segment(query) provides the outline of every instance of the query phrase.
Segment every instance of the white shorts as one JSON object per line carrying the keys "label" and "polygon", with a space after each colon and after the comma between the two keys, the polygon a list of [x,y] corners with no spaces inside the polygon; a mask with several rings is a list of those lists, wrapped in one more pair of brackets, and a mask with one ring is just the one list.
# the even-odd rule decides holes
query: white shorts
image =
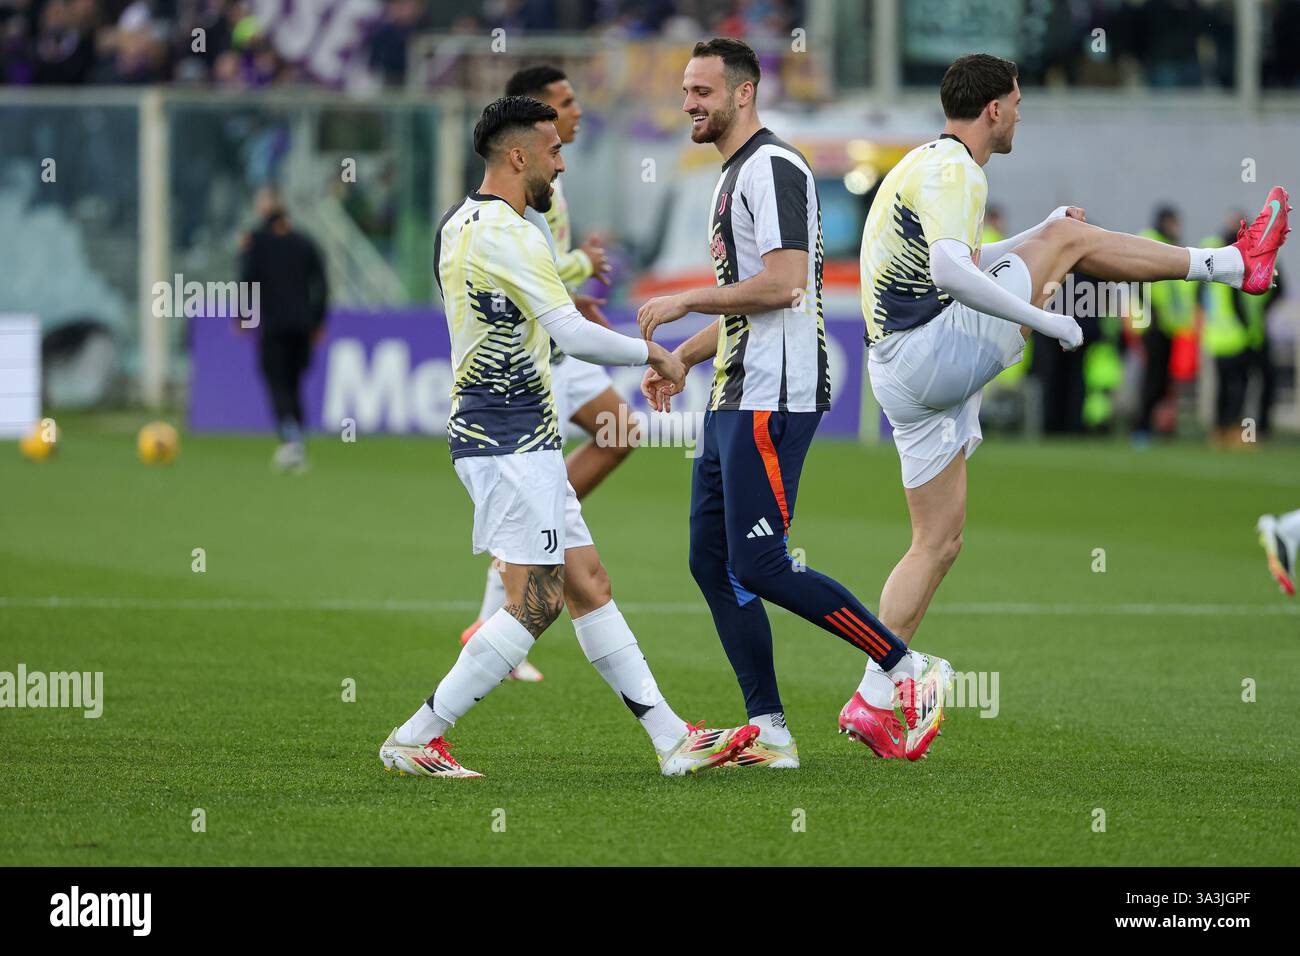
{"label": "white shorts", "polygon": [[[1021,361],[1025,344],[1017,323],[975,311],[954,301],[931,321],[915,329],[892,333],[868,350],[868,370],[873,393],[893,426],[895,446],[899,452],[904,488],[919,487],[937,476],[961,450],[968,459],[983,439],[978,418],[982,388],[1006,368]],[[1032,296],[1032,279],[1021,257],[1011,253],[1001,256],[986,272],[1000,285],[1027,302]]]}
{"label": "white shorts", "polygon": [[453,466],[474,503],[473,553],[486,552],[507,563],[525,565],[555,565],[564,563],[566,549],[593,544],[574,489],[568,481],[563,454],[557,449],[516,454],[473,456],[456,459]]}
{"label": "white shorts", "polygon": [[604,368],[566,355],[560,362],[551,366],[552,388],[556,399],[558,426],[562,439],[567,440],[572,428],[570,420],[582,407],[612,386],[612,380]]}

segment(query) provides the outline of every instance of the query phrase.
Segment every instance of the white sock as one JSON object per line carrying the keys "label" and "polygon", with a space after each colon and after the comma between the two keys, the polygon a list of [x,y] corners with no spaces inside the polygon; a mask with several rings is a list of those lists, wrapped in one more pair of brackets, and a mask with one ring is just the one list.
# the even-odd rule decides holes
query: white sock
{"label": "white sock", "polygon": [[432,740],[443,736],[451,726],[451,722],[437,716],[426,701],[397,731],[396,740],[400,743],[412,746],[425,744]]}
{"label": "white sock", "polygon": [[612,600],[600,608],[572,621],[578,641],[588,659],[608,685],[616,692],[642,725],[658,751],[668,751],[686,732],[686,724],[675,714],[662,695],[645,658],[623,616]]}
{"label": "white sock", "polygon": [[1294,571],[1297,565],[1297,558],[1300,553],[1300,509],[1278,516],[1276,520],[1276,526],[1277,534],[1281,537],[1288,552],[1289,566]]}
{"label": "white sock", "polygon": [[772,744],[776,746],[788,746],[793,740],[786,724],[783,712],[771,713],[773,714],[760,715],[749,719],[749,723],[758,727],[760,731],[759,738],[762,742]]}
{"label": "white sock", "polygon": [[[865,670],[863,678],[858,688],[858,692],[870,706],[882,709],[891,709],[893,700],[894,683],[881,667],[874,660],[870,660]],[[907,660],[906,655],[902,660]]]}
{"label": "white sock", "polygon": [[510,671],[525,659],[534,639],[530,632],[515,618],[503,609],[496,612],[474,634],[462,649],[454,665],[439,684],[429,704],[422,706],[398,731],[397,742],[409,745],[424,744],[443,733],[508,676]]}
{"label": "white sock", "polygon": [[869,661],[858,689],[866,702],[875,708],[892,709],[895,684],[909,677],[916,679],[923,673],[926,662],[925,656],[915,651],[908,651],[890,671],[886,672],[873,660]]}
{"label": "white sock", "polygon": [[494,560],[488,570],[486,580],[484,595],[478,619],[483,621],[487,620],[505,605],[506,594],[502,576],[495,566]]}
{"label": "white sock", "polygon": [[1276,519],[1278,532],[1284,537],[1300,540],[1300,510],[1280,514]]}
{"label": "white sock", "polygon": [[1204,248],[1188,247],[1189,257],[1189,269],[1186,278],[1190,281],[1215,281],[1239,288],[1244,280],[1244,264],[1240,251],[1234,245],[1218,248]]}

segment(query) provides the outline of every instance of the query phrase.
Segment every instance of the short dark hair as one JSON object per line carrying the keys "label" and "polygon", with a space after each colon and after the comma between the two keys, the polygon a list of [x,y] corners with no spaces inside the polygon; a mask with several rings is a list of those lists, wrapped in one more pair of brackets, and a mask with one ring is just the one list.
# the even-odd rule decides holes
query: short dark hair
{"label": "short dark hair", "polygon": [[722,59],[728,90],[733,90],[747,80],[757,86],[761,77],[761,72],[758,58],[754,50],[743,41],[735,38],[721,37],[705,41],[697,42],[692,51],[692,57],[718,57]]}
{"label": "short dark hair", "polygon": [[532,128],[536,123],[555,120],[559,116],[554,108],[530,97],[522,96],[506,96],[493,101],[484,110],[474,129],[473,139],[475,152],[486,160],[503,137],[516,130]]}
{"label": "short dark hair", "polygon": [[510,77],[505,89],[505,96],[530,96],[538,99],[550,84],[567,79],[566,74],[558,68],[551,65],[537,65],[519,70]]}
{"label": "short dark hair", "polygon": [[963,55],[952,63],[943,77],[940,94],[944,112],[947,119],[966,120],[977,118],[990,101],[1001,98],[1012,91],[1018,74],[1018,67],[1013,61],[988,54]]}

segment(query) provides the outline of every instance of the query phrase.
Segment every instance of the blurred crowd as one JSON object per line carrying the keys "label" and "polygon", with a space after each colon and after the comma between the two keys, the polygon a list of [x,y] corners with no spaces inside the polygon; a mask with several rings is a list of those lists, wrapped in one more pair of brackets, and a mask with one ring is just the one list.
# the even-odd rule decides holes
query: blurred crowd
{"label": "blurred crowd", "polygon": [[[1024,39],[1020,56],[1023,71],[1037,82],[1090,86],[1139,85],[1154,88],[1232,88],[1236,83],[1237,29],[1234,0],[1087,0],[1083,2],[1052,1],[1026,4],[1042,21],[1038,30]],[[1300,84],[1300,64],[1293,52],[1300,41],[1300,4],[1290,0],[1265,0],[1259,3],[1261,82],[1266,87],[1294,87]],[[1105,49],[1099,49],[1097,30],[1104,31]]]}
{"label": "blurred crowd", "polygon": [[[238,89],[309,80],[300,67],[281,56],[249,0],[0,0],[0,83],[11,85],[126,85],[172,82]],[[576,3],[544,0],[375,0],[377,15],[363,23],[361,58],[379,82],[392,86],[405,80],[408,40],[418,32],[467,33],[499,27],[525,32],[597,30],[631,38],[652,35],[680,35],[694,39],[709,33],[741,36],[786,35],[802,14],[802,0],[580,0]],[[331,0],[336,7],[349,0]]]}
{"label": "blurred crowd", "polygon": [[[283,66],[259,32],[248,4],[226,0],[200,0],[190,3],[179,0],[0,0],[0,15],[3,19],[3,46],[0,50],[0,74],[9,85],[147,84],[175,80],[209,82],[218,85],[261,85],[281,79]],[[197,43],[194,29],[203,30]]]}
{"label": "blurred crowd", "polygon": [[485,0],[477,14],[461,16],[458,20],[459,27],[502,27],[531,32],[559,31],[574,32],[593,31],[612,36],[633,39],[660,37],[693,41],[705,36],[719,35],[753,39],[788,38],[792,29],[804,25],[804,0],[576,0],[570,3],[559,0]]}
{"label": "blurred crowd", "polygon": [[[10,85],[125,85],[170,82],[205,85],[227,89],[243,89],[308,80],[299,66],[281,56],[248,0],[0,0],[0,82]],[[380,14],[364,24],[364,61],[383,79],[400,84],[404,72],[406,41],[413,32],[431,26],[429,13],[437,4],[424,0],[389,0],[374,3]]]}
{"label": "blurred crowd", "polygon": [[[929,84],[952,56],[929,57],[915,51],[947,42],[1004,43],[1030,83],[1097,86],[1232,87],[1236,70],[1234,0],[1003,0],[980,15],[977,0],[909,0],[901,5],[900,49],[905,82]],[[281,56],[250,0],[0,0],[0,84],[22,85],[132,84],[174,82],[240,89],[307,80],[303,68]],[[631,40],[656,37],[687,41],[710,35],[730,35],[758,41],[788,38],[792,29],[805,25],[806,0],[325,0],[314,15],[319,25],[349,3],[364,11],[358,26],[356,63],[365,65],[376,82],[400,86],[406,74],[408,41],[417,33],[473,34],[501,28],[523,34],[592,33]],[[1264,87],[1300,87],[1300,0],[1261,0],[1261,73]],[[875,28],[869,0],[839,0],[835,7],[835,28],[865,35]],[[302,5],[268,4],[296,18]],[[1106,50],[1097,51],[1095,30],[1105,30]],[[869,75],[867,71],[836,70],[843,79]]]}
{"label": "blurred crowd", "polygon": [[[1077,271],[1066,279],[1062,299],[1049,302],[1048,308],[1076,315],[1085,335],[1083,348],[1070,352],[1044,345],[1039,334],[1029,342],[1024,360],[996,379],[988,412],[995,425],[1017,429],[1029,424],[1018,418],[1019,408],[1004,401],[1030,374],[1038,381],[1037,422],[1031,426],[1049,434],[1110,433],[1127,425],[1135,445],[1144,448],[1155,439],[1179,433],[1180,419],[1191,419],[1200,387],[1209,387],[1212,411],[1211,444],[1222,449],[1250,450],[1272,436],[1273,414],[1282,377],[1274,352],[1270,315],[1287,291],[1279,268],[1274,289],[1256,297],[1222,284],[1176,280],[1149,283],[1141,297],[1116,298],[1116,286]],[[1150,225],[1140,235],[1160,242],[1214,249],[1234,242],[1247,214],[1238,208],[1227,215],[1220,231],[1201,237],[1185,234],[1180,209],[1167,203],[1155,208]],[[992,205],[987,209],[984,242],[995,242],[1006,237],[1002,209]],[[1212,375],[1202,375],[1202,362],[1212,365]]]}

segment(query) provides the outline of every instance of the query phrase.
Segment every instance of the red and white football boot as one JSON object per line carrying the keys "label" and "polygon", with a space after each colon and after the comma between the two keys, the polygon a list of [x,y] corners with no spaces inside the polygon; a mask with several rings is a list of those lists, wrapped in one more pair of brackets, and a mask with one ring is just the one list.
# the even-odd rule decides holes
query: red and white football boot
{"label": "red and white football boot", "polygon": [[880,758],[901,758],[905,756],[905,740],[907,732],[893,709],[876,708],[867,703],[856,691],[853,697],[844,707],[839,716],[839,732],[866,745]]}
{"label": "red and white football boot", "polygon": [[394,729],[380,749],[380,757],[386,771],[398,770],[400,776],[406,774],[438,778],[481,778],[483,775],[462,766],[449,752],[450,744],[442,737],[436,738],[422,746],[404,745],[396,740],[397,728]]}
{"label": "red and white football boot", "polygon": [[1291,208],[1287,191],[1278,185],[1270,191],[1265,206],[1249,226],[1242,220],[1237,240],[1233,245],[1241,252],[1244,268],[1242,291],[1249,294],[1260,295],[1272,288],[1277,255],[1290,230],[1288,219]]}

